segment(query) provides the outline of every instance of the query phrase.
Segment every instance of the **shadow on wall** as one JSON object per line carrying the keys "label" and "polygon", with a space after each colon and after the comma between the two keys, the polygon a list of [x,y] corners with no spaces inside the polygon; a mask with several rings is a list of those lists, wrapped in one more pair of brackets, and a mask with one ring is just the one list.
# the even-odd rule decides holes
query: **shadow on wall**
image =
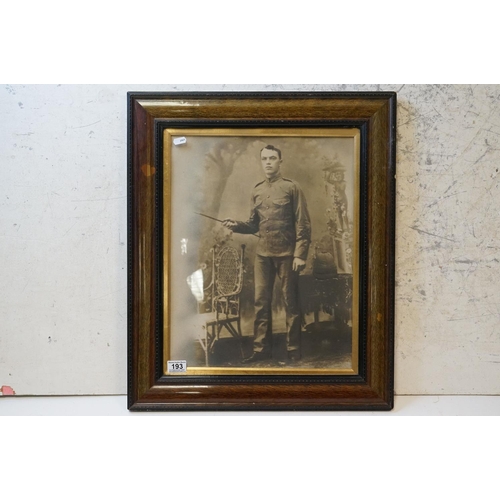
{"label": "shadow on wall", "polygon": [[[418,261],[407,262],[405,256],[415,256],[415,249],[421,246],[420,231],[418,227],[420,221],[417,215],[422,213],[421,201],[417,187],[421,159],[417,151],[417,140],[415,124],[418,111],[408,101],[398,96],[397,152],[396,159],[397,171],[396,188],[396,216],[399,217],[405,211],[405,221],[412,220],[410,224],[397,224],[396,239],[396,258],[395,319],[395,346],[396,356],[406,357],[405,351],[406,347],[401,336],[397,335],[403,325],[411,324],[416,335],[422,332],[422,325],[421,310],[413,305],[413,300],[426,300],[424,295],[412,292],[416,285],[425,282],[430,270],[420,265]],[[419,369],[422,373],[424,368],[423,364]],[[418,372],[414,371],[413,375],[418,377]],[[414,218],[409,218],[410,212]]]}

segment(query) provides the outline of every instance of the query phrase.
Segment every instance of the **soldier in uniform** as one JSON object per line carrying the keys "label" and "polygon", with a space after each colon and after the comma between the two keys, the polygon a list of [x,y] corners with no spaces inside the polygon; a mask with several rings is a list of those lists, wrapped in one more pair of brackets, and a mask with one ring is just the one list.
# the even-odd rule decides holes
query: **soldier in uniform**
{"label": "soldier in uniform", "polygon": [[300,339],[301,321],[298,296],[298,276],[305,266],[310,243],[311,225],[304,194],[296,182],[281,176],[280,170],[282,162],[281,150],[269,144],[261,150],[261,162],[266,179],[255,186],[252,192],[250,218],[245,222],[228,219],[223,220],[224,226],[234,232],[246,234],[259,233],[260,238],[257,246],[255,262],[255,315],[253,352],[251,356],[243,360],[244,363],[250,363],[271,357],[270,337],[271,333],[271,305],[274,282],[276,275],[280,278],[286,313],[286,344],[289,359],[295,360],[300,358]]}

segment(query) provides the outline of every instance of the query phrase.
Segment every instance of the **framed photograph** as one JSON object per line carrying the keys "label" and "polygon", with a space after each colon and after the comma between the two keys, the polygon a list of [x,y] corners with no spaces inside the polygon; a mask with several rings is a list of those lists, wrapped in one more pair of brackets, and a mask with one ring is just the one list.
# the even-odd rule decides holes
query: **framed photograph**
{"label": "framed photograph", "polygon": [[395,160],[396,93],[389,92],[357,93],[129,93],[128,152],[129,305],[128,404],[133,411],[198,410],[389,410],[393,407]]}

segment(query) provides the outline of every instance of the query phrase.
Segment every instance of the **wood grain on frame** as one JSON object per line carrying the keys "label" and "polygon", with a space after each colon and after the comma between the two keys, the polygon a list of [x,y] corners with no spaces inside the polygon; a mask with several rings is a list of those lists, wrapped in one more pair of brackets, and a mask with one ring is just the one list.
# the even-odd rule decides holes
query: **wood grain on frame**
{"label": "wood grain on frame", "polygon": [[[394,349],[394,257],[396,94],[391,92],[361,93],[297,93],[185,93],[163,94],[129,93],[128,98],[128,171],[129,193],[128,205],[129,335],[128,368],[128,407],[133,411],[201,410],[389,410],[393,407]],[[304,126],[322,123],[329,126],[353,126],[362,130],[362,156],[366,164],[365,180],[361,188],[364,195],[361,225],[365,230],[361,238],[360,280],[363,284],[360,300],[360,358],[363,369],[357,376],[219,376],[168,377],[162,376],[163,328],[163,306],[162,271],[158,254],[169,249],[159,219],[161,200],[159,144],[156,125],[163,120],[201,124],[220,120],[238,126],[264,126],[272,122],[282,127]],[[172,214],[165,213],[167,221]]]}

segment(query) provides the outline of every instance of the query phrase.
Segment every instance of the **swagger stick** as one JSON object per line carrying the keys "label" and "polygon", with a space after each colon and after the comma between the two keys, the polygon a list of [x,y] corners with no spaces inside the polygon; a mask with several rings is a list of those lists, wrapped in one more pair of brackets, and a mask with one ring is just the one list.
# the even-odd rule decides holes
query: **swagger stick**
{"label": "swagger stick", "polygon": [[213,220],[217,221],[222,223],[223,221],[219,219],[203,214],[202,213],[194,212],[196,214],[207,218]]}
{"label": "swagger stick", "polygon": [[[207,218],[219,222],[223,223],[223,221],[219,219],[206,215],[202,213],[194,212],[196,214]],[[260,238],[260,236],[252,233],[253,236]]]}

